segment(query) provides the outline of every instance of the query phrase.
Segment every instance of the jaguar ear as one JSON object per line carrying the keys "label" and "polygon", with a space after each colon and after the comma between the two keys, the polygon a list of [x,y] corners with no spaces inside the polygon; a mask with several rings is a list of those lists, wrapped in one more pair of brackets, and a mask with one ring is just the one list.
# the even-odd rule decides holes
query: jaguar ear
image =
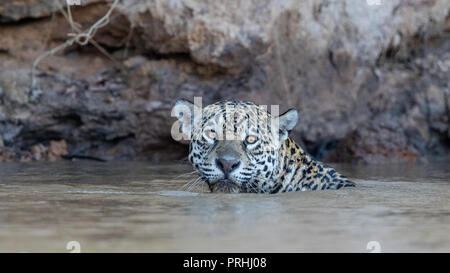
{"label": "jaguar ear", "polygon": [[282,114],[278,117],[279,121],[279,129],[282,131],[290,131],[294,128],[298,121],[298,111],[295,109],[289,109],[289,110]]}
{"label": "jaguar ear", "polygon": [[[296,109],[291,109],[277,117],[275,117],[275,126],[278,126],[279,138],[280,145],[284,140],[286,140],[287,139],[289,131],[290,131],[294,128],[298,121],[298,113]],[[277,129],[276,127],[275,130]]]}
{"label": "jaguar ear", "polygon": [[176,102],[172,110],[172,116],[177,118],[181,124],[181,132],[189,137],[191,136],[192,130],[195,124],[195,121],[198,120],[201,115],[201,108],[196,106],[195,104],[187,100],[183,99],[176,100]]}

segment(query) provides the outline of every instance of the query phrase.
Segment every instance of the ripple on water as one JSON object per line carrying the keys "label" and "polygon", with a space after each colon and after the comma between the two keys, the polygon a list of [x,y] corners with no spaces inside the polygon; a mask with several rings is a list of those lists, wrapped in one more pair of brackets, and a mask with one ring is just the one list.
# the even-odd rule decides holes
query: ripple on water
{"label": "ripple on water", "polygon": [[160,190],[159,195],[164,196],[176,196],[181,197],[188,196],[188,197],[197,196],[201,194],[199,193],[193,192],[181,191],[161,191]]}

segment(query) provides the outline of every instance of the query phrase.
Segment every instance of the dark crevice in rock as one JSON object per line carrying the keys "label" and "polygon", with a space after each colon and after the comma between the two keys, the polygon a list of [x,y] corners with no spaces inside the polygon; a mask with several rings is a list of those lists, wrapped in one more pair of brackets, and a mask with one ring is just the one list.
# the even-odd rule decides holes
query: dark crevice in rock
{"label": "dark crevice in rock", "polygon": [[20,19],[16,20],[10,20],[12,19],[1,15],[0,16],[0,21],[2,26],[10,26],[19,27],[38,22],[46,20],[52,16],[51,14],[43,16],[34,18],[30,17]]}
{"label": "dark crevice in rock", "polygon": [[65,124],[70,127],[74,127],[75,128],[81,126],[83,123],[81,116],[78,113],[74,112],[70,112],[62,115],[54,115],[54,117],[53,117],[57,123],[55,124]]}
{"label": "dark crevice in rock", "polygon": [[170,59],[180,61],[192,61],[191,57],[189,52],[184,52],[164,53],[160,53],[156,51],[146,51],[144,54],[145,58],[146,57],[150,60],[165,60]]}

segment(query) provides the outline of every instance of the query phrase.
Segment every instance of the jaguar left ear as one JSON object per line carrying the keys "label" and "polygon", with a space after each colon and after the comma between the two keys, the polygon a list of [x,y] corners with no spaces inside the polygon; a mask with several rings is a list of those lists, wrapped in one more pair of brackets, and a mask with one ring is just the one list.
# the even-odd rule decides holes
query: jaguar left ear
{"label": "jaguar left ear", "polygon": [[282,131],[290,131],[294,128],[298,121],[298,111],[295,109],[289,109],[289,110],[282,114],[278,117],[279,121],[279,129]]}
{"label": "jaguar left ear", "polygon": [[[292,130],[294,128],[298,121],[298,113],[296,109],[291,109],[277,117],[275,117],[275,125],[278,126],[279,140],[280,144],[285,140],[286,140],[288,136],[288,132]],[[275,130],[277,129],[276,127]]]}

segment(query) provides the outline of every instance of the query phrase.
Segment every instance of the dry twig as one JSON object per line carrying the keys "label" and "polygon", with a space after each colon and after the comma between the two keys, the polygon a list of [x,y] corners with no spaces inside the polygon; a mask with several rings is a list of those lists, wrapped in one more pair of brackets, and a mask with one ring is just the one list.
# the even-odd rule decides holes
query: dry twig
{"label": "dry twig", "polygon": [[72,16],[71,12],[70,5],[67,5],[67,12],[66,14],[57,0],[56,2],[60,7],[60,9],[65,18],[68,20],[72,30],[72,33],[67,34],[71,38],[64,43],[50,50],[45,52],[41,55],[37,57],[33,64],[31,74],[31,86],[32,90],[38,89],[35,75],[37,66],[43,59],[47,57],[55,54],[59,51],[72,45],[76,43],[82,46],[86,45],[88,43],[92,44],[104,54],[114,61],[114,62],[118,63],[106,50],[93,40],[97,30],[107,25],[110,21],[110,16],[112,12],[118,4],[119,0],[114,0],[110,8],[106,14],[95,23],[86,31],[81,31],[81,27],[78,23],[74,22]]}

